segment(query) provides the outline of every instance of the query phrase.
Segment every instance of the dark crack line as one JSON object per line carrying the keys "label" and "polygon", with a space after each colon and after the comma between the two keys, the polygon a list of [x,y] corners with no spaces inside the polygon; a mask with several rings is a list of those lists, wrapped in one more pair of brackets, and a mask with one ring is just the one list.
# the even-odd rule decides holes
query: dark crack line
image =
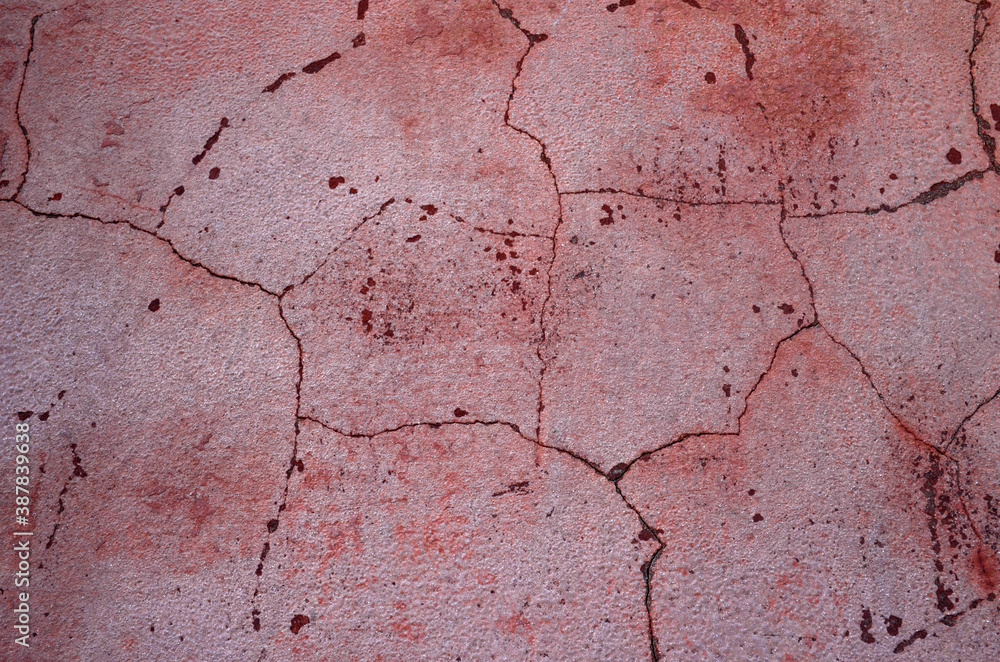
{"label": "dark crack line", "polygon": [[617,485],[637,462],[650,457],[669,447],[677,445],[689,439],[710,436],[737,436],[741,435],[742,420],[750,408],[750,401],[759,386],[770,373],[782,345],[791,341],[801,333],[810,329],[820,327],[819,321],[814,321],[799,328],[794,332],[778,341],[774,348],[769,363],[745,396],[743,409],[737,418],[735,431],[705,431],[680,434],[675,438],[655,448],[643,452],[628,462],[619,470],[608,476]]}
{"label": "dark crack line", "polygon": [[599,188],[597,189],[583,189],[563,192],[559,195],[567,196],[604,194],[623,195],[673,204],[695,207],[754,205],[763,206],[775,206],[781,204],[781,201],[764,199],[760,200],[708,201],[692,201],[655,195],[644,193],[641,189],[636,192],[612,188]]}
{"label": "dark crack line", "polygon": [[987,156],[990,168],[999,173],[996,157],[996,140],[990,133],[991,124],[981,115],[981,110],[979,105],[975,74],[976,67],[975,54],[983,39],[986,31],[990,24],[984,12],[991,6],[988,2],[981,2],[976,5],[973,21],[973,37],[972,46],[968,54],[969,72],[972,111],[977,127],[977,133],[982,143],[983,149]]}
{"label": "dark crack line", "polygon": [[529,42],[529,48],[536,43],[539,43],[548,39],[548,35],[543,33],[533,33],[522,27],[519,21],[514,17],[512,9],[503,9],[496,0],[491,0],[493,4],[497,9],[501,17],[507,20],[525,36]]}
{"label": "dark crack line", "polygon": [[993,394],[979,403],[969,414],[964,417],[953,433],[949,436],[947,444],[945,446],[946,451],[951,448],[957,437],[961,433],[965,426],[980,410],[994,401],[1000,396],[1000,389],[997,389]]}
{"label": "dark crack line", "polygon": [[77,444],[74,443],[69,445],[72,455],[73,470],[64,483],[62,488],[58,496],[58,508],[56,514],[56,521],[54,524],[53,529],[43,549],[47,550],[53,546],[56,542],[56,534],[61,525],[62,519],[62,514],[65,510],[65,506],[63,498],[67,493],[74,478],[87,478],[87,473],[82,466],[82,461],[77,451]]}
{"label": "dark crack line", "polygon": [[633,511],[643,526],[643,531],[654,538],[658,545],[650,558],[641,568],[644,581],[645,591],[644,603],[647,614],[647,624],[648,628],[651,658],[653,662],[657,662],[661,659],[657,637],[655,636],[654,623],[652,612],[653,601],[652,594],[652,581],[654,566],[656,562],[665,549],[665,545],[657,530],[649,524],[640,512],[627,498],[621,490],[616,480],[614,484],[616,491],[627,507]]}
{"label": "dark crack line", "polygon": [[528,237],[551,240],[554,238],[549,235],[543,235],[535,233],[525,233],[514,231],[503,232],[477,226],[460,216],[450,213],[448,214],[457,222],[467,225],[477,232],[498,236],[511,238]]}
{"label": "dark crack line", "polygon": [[981,180],[986,173],[993,171],[992,167],[987,169],[970,171],[953,180],[937,182],[926,191],[919,194],[910,200],[896,205],[889,205],[884,203],[877,207],[867,207],[861,210],[834,210],[826,212],[802,214],[788,214],[794,218],[807,218],[812,219],[840,215],[862,214],[872,216],[884,212],[893,213],[899,210],[916,204],[927,205],[937,200],[945,197],[952,192],[960,189],[968,183],[974,180]]}
{"label": "dark crack line", "polygon": [[749,80],[753,82],[753,76],[752,69],[756,61],[756,56],[751,52],[749,38],[744,29],[740,24],[734,24],[734,31],[736,39],[740,45],[745,57],[745,70]]}
{"label": "dark crack line", "polygon": [[23,65],[21,80],[18,89],[14,106],[15,112],[15,118],[25,141],[25,166],[19,183],[9,200],[17,200],[26,182],[30,166],[31,152],[31,144],[28,132],[21,118],[21,103],[23,90],[28,72],[28,68],[34,48],[36,27],[38,21],[46,12],[34,16],[31,20],[29,35],[29,45]]}
{"label": "dark crack line", "polygon": [[326,423],[320,419],[309,415],[298,415],[299,421],[308,421],[320,426],[329,431],[345,437],[372,440],[383,435],[390,434],[404,430],[422,427],[437,429],[444,426],[502,426],[507,427],[517,434],[522,439],[534,445],[564,454],[586,465],[602,478],[608,478],[607,474],[592,462],[570,450],[547,444],[525,434],[518,425],[511,422],[497,419],[489,420],[456,420],[411,422],[369,433],[349,431],[341,429]]}
{"label": "dark crack line", "polygon": [[785,233],[784,226],[787,219],[787,210],[784,196],[782,196],[781,201],[780,215],[778,227],[781,239],[786,249],[794,261],[798,264],[802,278],[806,282],[808,289],[810,298],[810,302],[813,313],[813,320],[819,324],[819,317],[813,284],[806,272],[805,265],[799,257],[798,252],[792,249]]}
{"label": "dark crack line", "polygon": [[259,557],[258,565],[255,571],[256,578],[255,587],[250,601],[252,626],[255,631],[259,631],[261,627],[260,616],[261,612],[258,600],[263,580],[264,565],[270,549],[272,535],[278,530],[282,513],[286,511],[291,480],[295,468],[301,472],[303,468],[298,456],[298,440],[301,430],[300,426],[301,416],[301,396],[304,368],[304,352],[301,339],[295,332],[284,313],[283,302],[284,297],[288,290],[278,297],[278,314],[297,346],[297,374],[295,382],[295,416],[292,448],[288,466],[286,470],[281,497],[275,517],[268,521],[266,527],[267,531]]}
{"label": "dark crack line", "polygon": [[13,200],[13,202],[37,217],[72,220],[77,219],[84,219],[97,222],[106,225],[122,225],[149,236],[166,244],[177,258],[191,266],[203,271],[214,277],[257,289],[268,296],[279,297],[278,293],[272,292],[258,282],[245,280],[224,274],[218,273],[197,260],[185,256],[178,251],[171,239],[162,236],[155,231],[146,229],[126,220],[110,221],[83,213],[76,213],[68,214],[53,212],[45,212],[34,209],[19,200]]}
{"label": "dark crack line", "polygon": [[345,245],[352,240],[357,232],[370,221],[382,215],[390,206],[396,202],[396,198],[392,197],[381,204],[380,208],[374,213],[365,217],[351,229],[346,237],[338,243],[318,265],[300,281],[296,284],[290,285],[286,287],[281,296],[283,296],[297,286],[302,286],[307,282],[328,263],[339,250]]}

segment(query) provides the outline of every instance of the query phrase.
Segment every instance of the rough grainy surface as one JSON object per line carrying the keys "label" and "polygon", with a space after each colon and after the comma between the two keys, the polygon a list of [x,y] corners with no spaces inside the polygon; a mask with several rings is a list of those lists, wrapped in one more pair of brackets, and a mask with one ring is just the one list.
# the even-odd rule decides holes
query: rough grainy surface
{"label": "rough grainy surface", "polygon": [[[1000,126],[1000,11],[988,1],[746,0],[338,0],[327,4],[28,0],[0,3],[0,363],[2,410],[0,554],[0,660],[97,660],[852,660],[991,661],[1000,658],[1000,184],[995,152]],[[11,541],[30,539],[30,649],[13,642],[22,586]],[[15,509],[16,486],[30,493],[27,523]]]}
{"label": "rough grainy surface", "polygon": [[[273,660],[321,659],[348,640],[357,659],[552,659],[642,659],[649,652],[647,616],[640,596],[645,592],[641,567],[657,545],[608,481],[575,459],[524,440],[506,424],[419,426],[371,437],[349,438],[307,421],[298,440],[303,470],[293,472],[286,511],[271,540],[260,596],[261,630],[273,643]],[[299,613],[310,620],[298,634],[289,631]]]}

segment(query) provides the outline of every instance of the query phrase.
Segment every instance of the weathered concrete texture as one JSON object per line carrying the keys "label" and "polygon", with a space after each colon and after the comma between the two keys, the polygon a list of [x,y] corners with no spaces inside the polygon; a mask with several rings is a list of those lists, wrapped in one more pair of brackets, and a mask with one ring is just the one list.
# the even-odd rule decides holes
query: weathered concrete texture
{"label": "weathered concrete texture", "polygon": [[[125,225],[106,225],[87,219],[40,219],[9,203],[0,203],[0,273],[4,283],[16,283],[0,300],[3,320],[0,363],[5,402],[18,404],[31,428],[31,492],[34,527],[31,584],[33,637],[30,660],[169,660],[248,659],[246,606],[254,586],[253,572],[269,519],[276,511],[292,446],[296,368],[296,349],[271,300],[257,289],[215,278],[178,260],[166,244]],[[13,444],[2,445],[4,491],[13,495]],[[5,539],[11,540],[12,511],[2,520]],[[11,660],[17,649],[6,643],[2,658]],[[5,580],[7,596],[15,589]]]}
{"label": "weathered concrete texture", "polygon": [[729,205],[691,206],[621,195],[566,196],[552,275],[552,298],[546,314],[547,342],[542,354],[547,366],[543,382],[543,442],[572,450],[608,471],[690,432],[735,431],[746,397],[768,367],[778,341],[813,321],[808,285],[799,266],[784,247],[779,230],[779,209],[769,205]]}
{"label": "weathered concrete texture", "polygon": [[[993,658],[1000,643],[996,630],[998,577],[997,539],[984,536],[967,518],[954,462],[906,432],[883,407],[857,362],[819,328],[809,328],[780,346],[774,364],[750,400],[740,435],[694,437],[639,462],[621,481],[622,490],[657,531],[665,546],[652,571],[652,615],[660,653],[665,660],[864,659],[984,660]],[[949,630],[960,622],[968,638]]]}
{"label": "weathered concrete texture", "polygon": [[[715,660],[1000,660],[1000,394],[1000,166],[1000,40],[996,5],[955,0],[600,0],[337,0],[331,3],[87,0],[17,0],[0,6],[0,371],[7,435],[22,418],[32,427],[32,651],[20,658],[46,660]],[[0,444],[0,491],[13,494],[13,446]],[[0,602],[11,600],[14,555],[0,556]],[[0,641],[0,661],[18,655]],[[0,534],[12,538],[8,510]]]}
{"label": "weathered concrete texture", "polygon": [[551,241],[533,237],[496,235],[459,221],[431,206],[399,199],[365,224],[306,284],[295,288],[283,298],[284,313],[303,346],[302,412],[344,432],[373,433],[411,423],[457,420],[508,421],[533,434],[537,426],[538,383],[542,366],[534,346],[540,341],[540,314],[546,294],[546,275],[551,258]]}
{"label": "weathered concrete texture", "polygon": [[60,212],[83,212],[110,220],[128,220],[153,228],[162,217],[160,209],[186,178],[206,175],[192,162],[219,127],[221,117],[240,119],[260,100],[262,90],[280,71],[297,68],[344,45],[361,29],[347,1],[308,6],[293,2],[254,3],[249,5],[184,0],[124,4],[107,0],[83,4],[75,3],[41,17],[36,26],[36,42],[22,100],[22,121],[32,138],[32,163],[22,199],[34,208]]}
{"label": "weathered concrete texture", "polygon": [[[979,535],[994,556],[1000,555],[1000,397],[984,405],[964,426],[948,449],[948,453],[958,464],[964,505]],[[1000,587],[1000,568],[990,563],[990,554],[984,554],[972,561],[983,570],[984,584]]]}
{"label": "weathered concrete texture", "polygon": [[1000,136],[1000,32],[995,28],[997,9],[993,6],[980,5],[980,10],[977,15],[974,51],[970,53],[971,72],[974,78],[975,85],[978,129],[983,140],[985,149],[995,153],[997,140]]}
{"label": "weathered concrete texture", "polygon": [[[363,217],[374,214],[386,200],[407,198],[496,231],[551,234],[558,215],[556,193],[536,142],[504,125],[504,113],[517,60],[525,46],[523,35],[502,19],[488,2],[461,1],[376,3],[362,25],[342,32],[328,49],[312,53],[310,60],[328,56],[333,50],[342,56],[312,75],[301,71],[306,59],[290,70],[298,75],[281,83],[258,109],[235,118],[205,162],[185,181],[185,193],[172,201],[163,230],[181,250],[221,272],[262,283],[273,292],[302,281]],[[353,47],[363,26],[363,44]]]}
{"label": "weathered concrete texture", "polygon": [[641,569],[657,545],[616,493],[611,483],[571,457],[533,444],[504,425],[421,426],[370,438],[348,438],[307,422],[298,441],[303,470],[292,473],[288,506],[271,541],[261,592],[261,632],[267,636],[267,660],[324,660],[342,650],[349,659],[641,660],[650,656]]}
{"label": "weathered concrete texture", "polygon": [[817,310],[823,325],[861,359],[891,410],[920,438],[943,449],[962,421],[983,401],[994,394],[1000,382],[1000,180],[991,172],[930,205],[913,204],[894,213],[833,215],[819,219],[786,219],[785,228],[790,245],[796,250],[814,287]]}
{"label": "weathered concrete texture", "polygon": [[17,118],[16,106],[20,94],[25,62],[29,48],[32,14],[28,8],[1,7],[0,12],[0,197],[7,199],[12,197],[23,180],[27,162],[27,144]]}
{"label": "weathered concrete texture", "polygon": [[[934,184],[988,165],[972,116],[967,51],[971,47],[974,4],[928,0],[898,3],[728,0],[658,0],[634,3],[588,3],[563,1],[556,3],[525,3],[515,9],[531,29],[551,30],[550,38],[536,47],[524,66],[512,104],[511,122],[539,137],[546,145],[562,190],[612,188],[695,201],[779,199],[781,181],[791,209],[822,211],[898,205]],[[962,155],[960,164],[947,159],[952,148]]]}
{"label": "weathered concrete texture", "polygon": [[[358,221],[390,197],[420,199],[492,229],[547,233],[555,225],[557,201],[538,144],[504,125],[504,112],[524,37],[488,3],[464,1],[445,3],[378,3],[361,22],[352,5],[311,8],[288,2],[246,9],[241,7],[156,4],[123,13],[113,4],[69,9],[42,16],[22,111],[28,132],[37,137],[23,200],[38,210],[85,213],[161,229],[186,255],[223,274],[261,283],[275,294],[310,273]],[[247,44],[261,57],[246,58]]]}

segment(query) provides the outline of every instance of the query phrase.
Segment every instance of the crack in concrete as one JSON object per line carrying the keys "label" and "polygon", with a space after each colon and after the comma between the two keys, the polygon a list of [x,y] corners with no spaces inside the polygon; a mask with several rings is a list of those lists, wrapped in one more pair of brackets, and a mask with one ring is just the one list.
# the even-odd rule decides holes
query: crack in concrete
{"label": "crack in concrete", "polygon": [[950,181],[943,181],[932,184],[929,189],[919,194],[912,199],[896,205],[881,204],[877,207],[868,207],[858,210],[850,210],[844,209],[825,212],[800,214],[790,214],[789,217],[813,219],[839,215],[860,214],[872,216],[883,212],[892,213],[915,204],[926,205],[945,197],[952,192],[958,190],[971,181],[982,179],[985,174],[992,171],[996,172],[993,167],[980,170],[972,170]]}
{"label": "crack in concrete", "polygon": [[503,232],[477,226],[460,216],[450,213],[448,214],[457,222],[467,225],[476,231],[481,233],[510,238],[525,237],[529,237],[552,240],[553,236],[534,233],[525,233],[514,231]]}
{"label": "crack in concrete", "polygon": [[320,263],[298,283],[286,286],[281,296],[283,296],[297,286],[302,286],[307,282],[320,270],[324,267],[341,248],[354,238],[355,234],[365,225],[370,221],[382,215],[390,206],[396,202],[395,197],[391,197],[382,203],[379,209],[374,213],[365,217],[351,229],[346,237],[336,245]]}
{"label": "crack in concrete", "polygon": [[39,19],[47,12],[32,16],[29,34],[29,45],[22,68],[22,74],[17,93],[14,107],[16,120],[25,141],[25,167],[14,193],[8,200],[16,200],[20,194],[23,187],[26,182],[30,165],[31,151],[31,145],[27,130],[21,118],[21,100],[31,58],[34,48],[36,26]]}
{"label": "crack in concrete", "polygon": [[538,382],[537,424],[534,441],[517,431],[520,436],[540,446],[563,453],[581,462],[603,477],[613,482],[615,490],[628,508],[633,511],[645,530],[650,532],[659,545],[642,569],[645,590],[644,605],[647,616],[647,624],[651,658],[653,662],[659,662],[660,656],[653,626],[651,584],[654,563],[664,549],[663,543],[638,510],[624,497],[615,481],[590,460],[569,450],[545,443],[542,436],[542,415],[544,411],[544,381],[547,368],[547,363],[542,355],[542,350],[548,337],[546,319],[552,296],[552,273],[557,256],[559,230],[564,221],[562,193],[544,142],[525,129],[514,125],[510,119],[510,107],[517,90],[517,81],[522,72],[524,62],[535,45],[547,39],[547,35],[535,35],[523,28],[511,10],[502,8],[496,0],[491,0],[502,18],[512,23],[528,39],[528,46],[517,62],[505,108],[503,120],[505,126],[527,137],[538,145],[541,151],[540,156],[550,175],[557,202],[557,218],[551,237],[544,237],[551,239],[551,260],[546,271],[546,295],[542,303],[539,323],[541,336],[536,346],[536,354],[541,365]]}
{"label": "crack in concrete", "polygon": [[47,550],[55,544],[57,531],[61,525],[62,514],[65,510],[63,498],[67,493],[71,482],[78,477],[82,479],[87,477],[87,473],[82,466],[82,461],[77,451],[77,444],[73,443],[69,445],[72,455],[73,470],[64,483],[62,488],[58,496],[58,508],[53,529],[43,549]]}
{"label": "crack in concrete", "polygon": [[[260,589],[263,564],[269,550],[271,534],[280,526],[280,515],[286,508],[291,476],[296,468],[303,469],[296,453],[301,421],[309,421],[340,435],[370,439],[411,427],[428,426],[436,429],[444,425],[501,425],[509,428],[526,441],[567,455],[581,462],[612,483],[619,496],[659,545],[643,569],[651,657],[655,662],[661,659],[653,625],[651,584],[655,563],[666,548],[657,531],[649,525],[642,514],[621,492],[619,482],[637,461],[691,438],[705,436],[735,436],[740,434],[742,419],[757,388],[770,372],[781,346],[805,330],[818,327],[854,359],[886,411],[913,440],[952,462],[960,479],[959,462],[944,450],[922,440],[899,419],[886,402],[860,358],[844,343],[833,336],[820,321],[812,283],[798,254],[790,247],[784,232],[784,222],[788,216],[783,195],[780,200],[696,202],[609,188],[561,191],[545,144],[530,132],[511,123],[510,110],[524,62],[534,46],[546,40],[549,35],[532,33],[523,27],[510,10],[502,8],[496,0],[491,0],[501,16],[522,33],[528,41],[528,46],[517,62],[504,114],[504,125],[536,142],[541,151],[540,157],[549,171],[558,204],[558,217],[552,235],[506,233],[473,226],[476,231],[503,236],[528,236],[552,240],[552,258],[547,273],[547,293],[542,305],[540,324],[542,335],[536,349],[541,365],[538,387],[538,422],[534,439],[523,433],[516,424],[499,420],[448,421],[410,423],[368,434],[341,431],[319,420],[301,413],[301,390],[303,379],[303,344],[285,315],[282,298],[295,286],[289,285],[282,293],[272,292],[259,283],[216,272],[204,264],[179,252],[171,240],[128,221],[108,221],[82,213],[69,214],[42,212],[31,208],[17,199],[27,179],[31,154],[30,139],[20,116],[20,103],[34,44],[37,21],[47,12],[32,17],[29,43],[15,105],[15,115],[26,144],[25,171],[11,200],[37,217],[92,220],[104,224],[122,224],[166,243],[178,259],[215,277],[255,288],[276,299],[279,316],[297,345],[298,371],[295,383],[296,399],[293,445],[277,518],[270,520],[257,572],[258,578],[251,603],[254,630],[261,629],[256,601]],[[734,432],[704,432],[686,433],[655,449],[641,453],[622,469],[603,472],[592,462],[570,450],[543,443],[541,432],[541,416],[544,411],[544,378],[547,364],[540,353],[547,337],[545,320],[552,294],[552,270],[556,261],[558,231],[563,221],[562,195],[617,194],[693,206],[734,205],[781,205],[779,232],[786,248],[797,263],[809,289],[814,321],[780,340],[775,346],[768,366],[747,394]],[[841,210],[815,214],[791,215],[797,218],[820,218],[836,214],[893,212],[913,204],[927,205],[992,170],[1000,174],[995,157],[995,140],[984,131],[989,125],[980,115],[975,78],[975,53],[990,23],[984,13],[990,3],[978,2],[974,16],[973,43],[969,56],[972,109],[979,135],[990,164],[990,168],[969,172],[949,182],[938,182],[911,200],[895,206],[883,205],[858,211]],[[364,224],[383,213],[396,200],[391,198],[375,214],[363,218],[317,267],[297,284],[302,285],[315,275]],[[979,410],[1000,396],[999,389],[965,417],[949,439],[948,446]],[[74,472],[63,486],[59,502],[62,513],[62,496],[75,476],[85,476],[74,448]],[[317,73],[338,54],[305,66],[304,73]],[[221,133],[223,123],[196,159],[195,164],[202,159]],[[982,538],[970,517],[960,490],[959,502],[975,535]],[[283,83],[297,74],[281,74],[273,89],[265,88],[264,92],[274,92]],[[966,610],[941,619],[942,624],[953,615],[956,619],[977,606],[980,601],[974,600]],[[171,194],[160,210],[164,215],[179,187]],[[46,547],[52,546],[59,526],[57,521]],[[451,215],[456,221],[473,225],[460,217]]]}
{"label": "crack in concrete", "polygon": [[706,201],[688,200],[648,194],[640,189],[636,192],[612,188],[600,188],[598,189],[583,189],[563,192],[559,194],[566,196],[596,194],[616,194],[668,203],[693,207],[706,206],[765,205],[775,206],[781,204],[781,200],[771,200],[767,199],[755,200],[732,200]]}
{"label": "crack in concrete", "polygon": [[973,21],[973,39],[972,46],[968,54],[972,112],[977,125],[977,133],[982,143],[983,149],[987,156],[990,168],[999,173],[996,157],[996,140],[990,133],[991,124],[981,115],[975,76],[976,63],[975,58],[975,53],[981,43],[990,24],[985,12],[990,6],[990,2],[978,2],[976,6]]}
{"label": "crack in concrete", "polygon": [[291,477],[296,468],[301,472],[304,468],[297,455],[301,416],[301,392],[304,368],[304,352],[301,339],[295,332],[284,314],[283,298],[292,289],[288,287],[277,299],[279,316],[296,344],[297,354],[297,374],[295,384],[295,416],[292,449],[288,467],[286,471],[281,499],[275,517],[269,520],[266,525],[267,531],[255,573],[257,577],[254,590],[250,601],[252,626],[255,631],[259,631],[261,627],[259,605],[257,601],[260,591],[264,566],[270,548],[271,536],[280,526],[281,515],[286,509]]}

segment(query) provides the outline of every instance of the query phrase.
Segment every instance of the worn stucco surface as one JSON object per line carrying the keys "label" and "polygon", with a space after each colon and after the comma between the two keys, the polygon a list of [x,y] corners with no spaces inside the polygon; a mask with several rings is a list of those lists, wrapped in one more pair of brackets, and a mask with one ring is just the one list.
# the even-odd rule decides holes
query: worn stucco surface
{"label": "worn stucco surface", "polygon": [[[341,0],[326,2],[0,2],[0,370],[5,424],[0,483],[7,495],[0,533],[13,540],[14,424],[31,426],[31,649],[0,642],[0,659],[68,660],[994,660],[1000,657],[1000,186],[995,154],[1000,125],[1000,12],[987,1],[527,0]],[[0,557],[4,633],[12,633],[15,555]]]}

